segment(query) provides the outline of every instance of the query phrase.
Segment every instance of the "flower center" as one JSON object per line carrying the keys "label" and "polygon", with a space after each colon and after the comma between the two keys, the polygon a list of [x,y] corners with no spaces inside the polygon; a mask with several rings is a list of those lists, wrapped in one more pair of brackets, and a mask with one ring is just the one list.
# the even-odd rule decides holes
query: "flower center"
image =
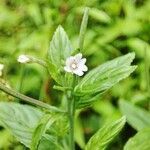
{"label": "flower center", "polygon": [[72,70],[73,69],[76,69],[77,67],[77,65],[74,61],[71,65]]}

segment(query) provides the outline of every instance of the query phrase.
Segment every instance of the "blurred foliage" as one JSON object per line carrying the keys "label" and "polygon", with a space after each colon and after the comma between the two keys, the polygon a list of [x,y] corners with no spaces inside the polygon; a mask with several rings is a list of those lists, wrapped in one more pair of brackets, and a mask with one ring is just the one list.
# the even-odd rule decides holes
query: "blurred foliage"
{"label": "blurred foliage", "polygon": [[[77,47],[79,31],[83,12],[83,8],[87,6],[91,7],[90,12],[88,27],[85,39],[84,54],[88,59],[87,64],[89,68],[93,68],[99,64],[120,55],[130,52],[136,52],[136,58],[134,62],[138,67],[133,75],[110,90],[91,107],[84,111],[78,112],[79,119],[76,120],[77,131],[76,136],[77,147],[84,147],[84,143],[96,132],[103,124],[108,123],[119,118],[121,114],[118,105],[118,100],[121,98],[126,99],[144,109],[149,110],[150,97],[149,93],[150,89],[149,73],[150,45],[149,46],[150,40],[149,36],[150,34],[150,0],[83,0],[32,0],[0,0],[0,63],[5,64],[3,79],[5,79],[6,84],[27,95],[39,99],[43,99],[45,102],[57,105],[61,95],[55,94],[55,90],[53,90],[54,81],[50,78],[45,70],[36,64],[21,66],[16,60],[17,56],[22,53],[37,56],[35,57],[45,59],[49,46],[49,42],[56,27],[61,24],[69,35],[75,49]],[[121,150],[124,144],[135,132],[133,128],[127,124],[125,129],[109,148],[110,149]],[[0,149],[22,149],[22,146],[18,147],[15,140],[10,142],[10,133],[2,129],[0,132]],[[14,99],[1,92],[0,93],[0,100],[11,101]],[[81,139],[79,141],[78,139],[79,134]]]}

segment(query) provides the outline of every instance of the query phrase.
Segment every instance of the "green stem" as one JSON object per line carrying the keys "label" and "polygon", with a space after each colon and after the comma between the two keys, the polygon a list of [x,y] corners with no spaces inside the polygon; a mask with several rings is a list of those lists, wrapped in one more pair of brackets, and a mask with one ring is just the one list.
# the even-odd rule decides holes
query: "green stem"
{"label": "green stem", "polygon": [[[22,86],[23,86],[23,82],[25,71],[25,65],[23,64],[20,69],[20,72],[19,79],[20,77],[19,82],[17,87],[17,91],[20,92],[21,92]],[[18,98],[17,101],[19,102]]]}
{"label": "green stem", "polygon": [[64,112],[63,113],[65,112],[53,106],[47,105],[49,104],[43,103],[43,102],[29,97],[24,95],[17,92],[12,89],[9,88],[5,86],[1,83],[0,84],[0,90],[1,90],[6,93],[12,96],[22,100],[29,103],[39,106],[43,108],[49,109],[50,111],[55,112],[62,112],[60,113]]}
{"label": "green stem", "polygon": [[74,135],[74,115],[75,111],[74,102],[74,98],[70,96],[72,94],[68,93],[70,94],[67,94],[68,102],[68,115],[69,123],[70,127],[69,125],[70,128],[69,133],[69,144],[70,150],[75,150]]}
{"label": "green stem", "polygon": [[47,68],[47,66],[46,62],[42,60],[29,55],[25,55],[30,59],[30,63],[36,63],[42,66]]}

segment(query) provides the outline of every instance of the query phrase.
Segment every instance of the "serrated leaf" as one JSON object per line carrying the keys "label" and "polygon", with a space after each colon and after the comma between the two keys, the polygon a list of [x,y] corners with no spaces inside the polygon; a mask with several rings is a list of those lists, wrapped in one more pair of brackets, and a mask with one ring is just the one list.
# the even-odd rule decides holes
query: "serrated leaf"
{"label": "serrated leaf", "polygon": [[65,62],[66,58],[70,56],[71,55],[72,47],[68,37],[66,33],[62,27],[60,26],[58,26],[50,43],[50,48],[48,52],[48,64],[52,64],[51,65],[51,66],[49,65],[49,71],[52,76],[54,79],[58,79],[58,75],[60,78],[60,72],[63,67],[62,64]]}
{"label": "serrated leaf", "polygon": [[0,121],[5,128],[9,129],[12,133],[21,143],[25,145],[25,146],[30,148],[31,141],[33,132],[38,122],[41,118],[42,116],[42,112],[35,108],[30,106],[24,105],[19,104],[10,102],[1,102],[0,105]]}
{"label": "serrated leaf", "polygon": [[144,129],[140,131],[133,137],[128,140],[124,148],[124,150],[150,150],[150,128],[146,128],[148,129]]}
{"label": "serrated leaf", "polygon": [[133,53],[129,53],[129,54],[117,58],[113,60],[107,62],[99,66],[88,73],[75,88],[74,93],[75,91],[75,94],[80,96],[93,94],[100,93],[101,93],[109,89],[121,80],[127,77],[135,70],[136,66],[130,66],[130,65],[133,60],[135,56],[135,54]]}
{"label": "serrated leaf", "polygon": [[137,130],[140,130],[147,127],[150,127],[150,113],[143,109],[133,105],[133,104],[130,103],[126,101],[122,100],[121,100],[119,104],[120,109],[123,115],[125,115],[127,117],[127,121],[131,126]]}
{"label": "serrated leaf", "polygon": [[125,117],[122,117],[122,118],[110,124],[105,125],[97,132],[93,135],[87,144],[85,150],[92,150],[90,149],[97,150],[105,150],[108,145],[116,136],[121,130],[123,127],[126,121]]}

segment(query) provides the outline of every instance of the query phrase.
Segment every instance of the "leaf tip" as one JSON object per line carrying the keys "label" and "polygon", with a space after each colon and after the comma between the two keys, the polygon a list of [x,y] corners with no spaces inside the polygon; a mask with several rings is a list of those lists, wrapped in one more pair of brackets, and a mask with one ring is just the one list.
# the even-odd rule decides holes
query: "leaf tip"
{"label": "leaf tip", "polygon": [[126,116],[124,114],[124,117],[123,115],[121,119],[120,119],[124,125],[126,122]]}

